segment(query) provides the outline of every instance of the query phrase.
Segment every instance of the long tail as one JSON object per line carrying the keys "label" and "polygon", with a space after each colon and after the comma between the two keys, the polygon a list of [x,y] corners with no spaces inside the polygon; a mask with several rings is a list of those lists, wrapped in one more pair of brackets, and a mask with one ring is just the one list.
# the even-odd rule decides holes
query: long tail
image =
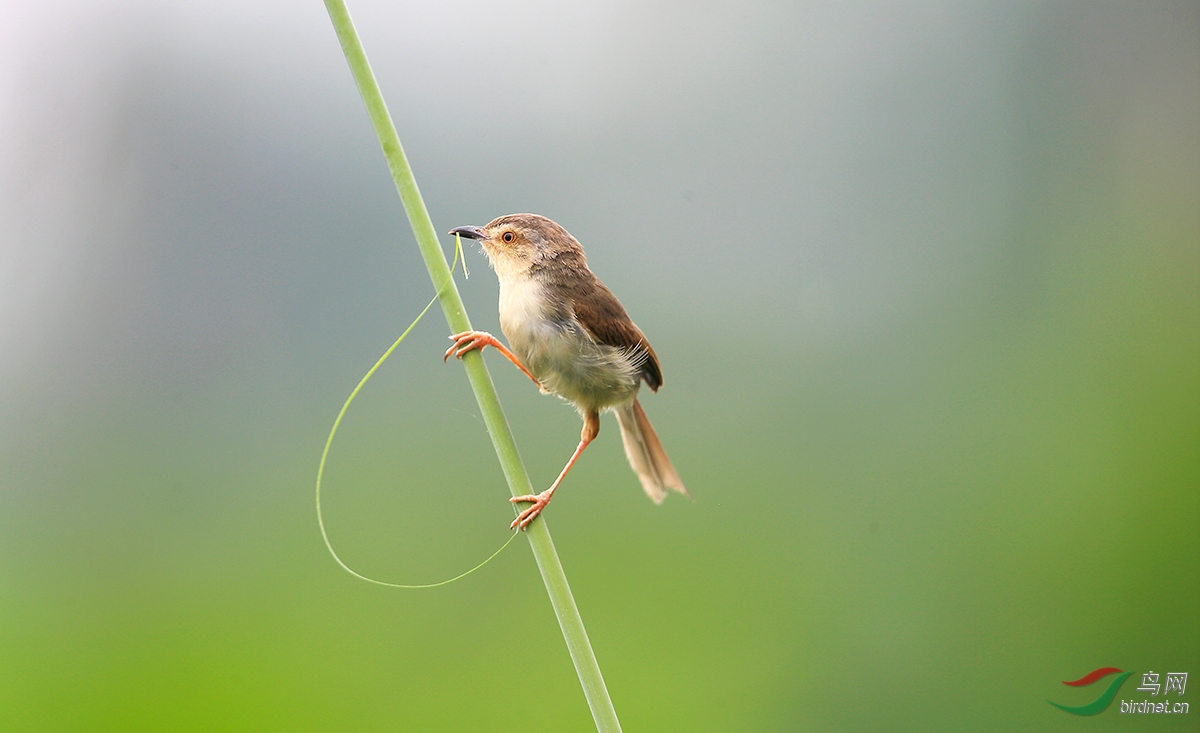
{"label": "long tail", "polygon": [[667,495],[667,488],[691,498],[663,448],[653,428],[640,404],[636,399],[615,409],[615,413],[619,423],[626,454],[632,468],[638,476],[647,495],[657,504],[661,503]]}

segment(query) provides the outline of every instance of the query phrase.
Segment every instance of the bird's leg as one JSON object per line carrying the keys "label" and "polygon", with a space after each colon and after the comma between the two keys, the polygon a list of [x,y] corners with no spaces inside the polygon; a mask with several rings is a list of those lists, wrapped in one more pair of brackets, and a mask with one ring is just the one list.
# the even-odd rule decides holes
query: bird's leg
{"label": "bird's leg", "polygon": [[466,331],[449,337],[456,342],[444,355],[444,362],[452,355],[461,360],[465,354],[474,349],[482,350],[485,346],[492,346],[505,356],[536,384],[541,389],[545,390],[540,382],[506,346],[489,333],[480,331]]}
{"label": "bird's leg", "polygon": [[511,525],[510,529],[519,528],[523,530],[536,518],[549,502],[553,494],[584,450],[595,438],[598,434],[600,425],[598,412],[592,411],[585,416],[583,428],[581,432],[581,440],[570,459],[558,477],[550,488],[536,495],[529,495],[513,497],[510,502],[531,502],[532,505],[521,512]]}

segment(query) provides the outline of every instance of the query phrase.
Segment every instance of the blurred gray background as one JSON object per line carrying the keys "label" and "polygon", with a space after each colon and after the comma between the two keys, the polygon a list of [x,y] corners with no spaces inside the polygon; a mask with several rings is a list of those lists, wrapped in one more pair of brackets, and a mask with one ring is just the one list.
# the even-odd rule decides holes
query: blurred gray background
{"label": "blurred gray background", "polygon": [[[546,514],[625,730],[695,730],[1125,730],[1117,707],[1082,722],[1045,703],[1086,704],[1102,690],[1062,686],[1096,668],[1200,672],[1200,286],[1200,6],[1193,2],[859,3],[352,2],[356,21],[438,231],[524,210],[548,215],[571,231],[660,353],[666,387],[642,400],[697,503],[650,504],[625,462],[611,417]],[[370,587],[337,569],[321,544],[312,503],[316,464],[331,422],[352,386],[432,296],[432,287],[321,3],[8,2],[0,8],[0,728],[7,730],[588,730],[591,718],[524,539],[470,578],[434,591]],[[355,569],[392,582],[431,582],[462,572],[503,543],[511,516],[506,488],[460,366],[441,364],[447,327],[434,310],[362,393],[339,433],[325,478],[325,513],[332,540]],[[492,354],[487,358],[535,485],[548,485],[577,442],[578,417]],[[496,279],[474,247],[459,285],[476,327],[496,331]],[[1185,729],[1191,718],[1166,716],[1153,726]],[[1144,700],[1132,677],[1119,699]]]}

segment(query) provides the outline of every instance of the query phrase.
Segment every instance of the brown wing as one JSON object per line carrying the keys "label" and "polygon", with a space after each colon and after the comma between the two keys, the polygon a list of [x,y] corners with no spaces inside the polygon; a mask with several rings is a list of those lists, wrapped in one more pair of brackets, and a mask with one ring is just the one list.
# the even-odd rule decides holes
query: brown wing
{"label": "brown wing", "polygon": [[631,320],[624,308],[612,292],[589,271],[590,278],[580,278],[586,282],[577,282],[572,290],[575,317],[596,342],[628,350],[632,353],[641,353],[645,355],[641,368],[641,376],[652,391],[657,391],[664,381],[656,354],[643,334]]}

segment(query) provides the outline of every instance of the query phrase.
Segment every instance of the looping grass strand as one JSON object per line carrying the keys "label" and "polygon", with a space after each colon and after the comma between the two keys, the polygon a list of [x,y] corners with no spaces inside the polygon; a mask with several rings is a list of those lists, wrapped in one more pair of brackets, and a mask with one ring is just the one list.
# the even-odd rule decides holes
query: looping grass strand
{"label": "looping grass strand", "polygon": [[[321,503],[321,487],[324,468],[337,430],[349,407],[365,384],[405,339],[441,296],[438,292],[399,337],[376,362],[356,386],[341,408],[334,422],[324,448],[319,464],[316,485],[316,513],[323,541],[330,554],[340,567],[353,576],[367,582],[386,587],[406,589],[420,589],[444,586],[463,578],[481,568],[502,552],[518,534],[513,533],[501,547],[476,566],[450,579],[428,584],[401,584],[377,580],[363,575],[350,568],[340,557],[333,547],[324,524]],[[457,236],[454,261],[450,268],[452,272],[462,256],[461,238]],[[463,262],[464,276],[466,271],[464,257]]]}

